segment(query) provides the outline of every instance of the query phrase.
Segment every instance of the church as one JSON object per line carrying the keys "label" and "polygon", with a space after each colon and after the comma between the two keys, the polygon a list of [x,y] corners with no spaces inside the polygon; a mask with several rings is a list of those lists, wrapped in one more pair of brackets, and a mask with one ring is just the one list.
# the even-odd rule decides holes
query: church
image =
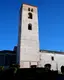
{"label": "church", "polygon": [[51,70],[59,70],[57,71],[61,72],[61,66],[64,66],[64,52],[56,51],[42,50],[39,49],[39,45],[40,47],[39,42],[39,33],[38,18],[38,7],[26,4],[23,4],[20,9],[20,18],[19,22],[20,20],[19,25],[18,34],[18,38],[17,53],[17,59],[16,61],[18,65],[19,63],[21,69],[22,68],[29,68],[33,66],[39,67],[43,67],[47,64],[51,64]]}

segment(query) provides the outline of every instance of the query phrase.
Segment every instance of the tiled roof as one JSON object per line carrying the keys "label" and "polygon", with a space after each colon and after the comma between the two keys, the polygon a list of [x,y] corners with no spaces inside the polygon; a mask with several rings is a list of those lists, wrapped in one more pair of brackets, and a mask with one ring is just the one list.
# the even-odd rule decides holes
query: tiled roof
{"label": "tiled roof", "polygon": [[40,50],[40,52],[52,53],[56,53],[61,54],[59,53],[64,54],[64,52],[60,51],[56,51],[48,50]]}
{"label": "tiled roof", "polygon": [[31,6],[34,7],[38,7],[30,4],[25,4],[25,2],[23,5]]}

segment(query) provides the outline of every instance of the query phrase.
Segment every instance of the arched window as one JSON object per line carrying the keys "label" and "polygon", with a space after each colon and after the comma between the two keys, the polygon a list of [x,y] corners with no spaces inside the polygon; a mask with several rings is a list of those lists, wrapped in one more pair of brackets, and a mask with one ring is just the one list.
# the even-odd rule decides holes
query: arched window
{"label": "arched window", "polygon": [[28,11],[30,11],[30,8],[28,8]]}
{"label": "arched window", "polygon": [[33,9],[31,9],[31,12],[33,12]]}
{"label": "arched window", "polygon": [[32,24],[30,22],[28,25],[28,30],[32,30]]}
{"label": "arched window", "polygon": [[32,13],[28,13],[28,18],[31,19],[32,19]]}

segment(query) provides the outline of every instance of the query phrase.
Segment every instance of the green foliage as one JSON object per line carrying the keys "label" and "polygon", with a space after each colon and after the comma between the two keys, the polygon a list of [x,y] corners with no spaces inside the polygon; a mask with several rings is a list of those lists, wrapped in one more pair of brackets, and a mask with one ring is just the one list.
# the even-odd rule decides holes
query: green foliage
{"label": "green foliage", "polygon": [[14,73],[15,75],[20,66],[17,64],[12,64],[8,67],[11,68],[14,70]]}
{"label": "green foliage", "polygon": [[4,66],[0,66],[0,71],[3,71],[4,70]]}
{"label": "green foliage", "polygon": [[18,68],[21,67],[17,64],[12,64],[8,67],[12,68],[16,67],[14,68]]}
{"label": "green foliage", "polygon": [[18,69],[16,68],[14,68],[14,75],[16,73]]}

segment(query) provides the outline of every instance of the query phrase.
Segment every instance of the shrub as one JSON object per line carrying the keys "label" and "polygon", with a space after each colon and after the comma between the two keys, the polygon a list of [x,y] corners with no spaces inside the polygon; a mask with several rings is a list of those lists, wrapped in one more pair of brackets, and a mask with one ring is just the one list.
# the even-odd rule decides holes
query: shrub
{"label": "shrub", "polygon": [[17,64],[10,64],[10,66],[8,67],[12,68],[16,67],[14,68],[18,68],[21,67]]}

